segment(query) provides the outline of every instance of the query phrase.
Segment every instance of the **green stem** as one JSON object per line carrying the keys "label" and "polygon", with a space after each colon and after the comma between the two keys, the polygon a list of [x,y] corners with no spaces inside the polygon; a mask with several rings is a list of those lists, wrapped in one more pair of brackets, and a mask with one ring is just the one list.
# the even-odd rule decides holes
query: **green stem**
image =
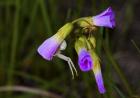
{"label": "green stem", "polygon": [[52,29],[50,23],[50,19],[48,13],[48,11],[46,9],[44,0],[38,0],[40,1],[40,5],[43,16],[44,21],[46,28],[47,33],[48,31],[48,35],[52,34]]}
{"label": "green stem", "polygon": [[19,21],[19,17],[20,13],[19,15],[20,7],[20,0],[16,0],[16,9],[14,23],[13,27],[14,25],[13,30],[12,41],[11,52],[10,63],[8,71],[8,85],[12,85],[13,83],[13,78],[12,80],[13,77],[14,67],[16,63],[15,64],[16,60],[16,53],[17,49],[15,48],[17,48],[18,36],[18,29],[19,23],[18,25]]}
{"label": "green stem", "polygon": [[98,32],[101,32],[97,34],[98,40],[97,38],[97,43],[96,50],[97,54],[101,55],[99,54],[101,54],[101,49],[103,48],[101,48],[103,43],[101,42],[103,42],[103,38],[102,35],[103,37],[104,28],[100,28],[99,30],[101,30]]}
{"label": "green stem", "polygon": [[112,53],[111,53],[108,43],[108,38],[106,38],[106,40],[104,44],[103,43],[104,49],[109,60],[113,66],[117,73],[121,79],[129,95],[129,96],[133,95],[133,92],[125,76],[117,62],[115,60]]}
{"label": "green stem", "polygon": [[84,21],[88,23],[85,19],[86,18],[81,17],[83,18],[79,18],[71,22],[74,24],[80,21]]}

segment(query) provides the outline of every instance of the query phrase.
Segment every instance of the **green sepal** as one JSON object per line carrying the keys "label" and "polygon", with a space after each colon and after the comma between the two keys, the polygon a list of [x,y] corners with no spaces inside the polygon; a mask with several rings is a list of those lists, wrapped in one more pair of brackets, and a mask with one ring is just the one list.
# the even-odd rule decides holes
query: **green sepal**
{"label": "green sepal", "polygon": [[79,52],[79,51],[83,48],[87,49],[86,38],[85,36],[82,36],[78,38],[75,43],[75,49],[78,54]]}
{"label": "green sepal", "polygon": [[62,40],[63,38],[63,40],[69,35],[73,28],[74,27],[72,23],[67,23],[57,31],[56,35],[58,40]]}
{"label": "green sepal", "polygon": [[90,36],[88,39],[88,40],[94,49],[96,46],[96,40],[94,36]]}

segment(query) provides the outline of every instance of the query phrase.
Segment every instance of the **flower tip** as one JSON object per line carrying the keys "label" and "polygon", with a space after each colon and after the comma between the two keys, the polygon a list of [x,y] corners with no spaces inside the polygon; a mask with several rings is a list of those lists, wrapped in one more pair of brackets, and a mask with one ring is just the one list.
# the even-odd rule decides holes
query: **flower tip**
{"label": "flower tip", "polygon": [[39,47],[37,50],[37,52],[46,60],[50,60],[48,61],[52,60],[52,59],[56,52],[60,44],[59,44],[57,40],[55,40],[55,36],[54,36],[50,38],[45,40]]}
{"label": "flower tip", "polygon": [[112,11],[112,7],[110,5],[107,9],[108,11]]}
{"label": "flower tip", "polygon": [[40,55],[46,60],[52,60],[52,58],[47,56],[46,54],[46,50],[45,52],[44,50],[41,45],[37,50],[37,51],[39,54]]}
{"label": "flower tip", "polygon": [[95,67],[93,70],[95,75],[96,83],[97,83],[98,91],[102,94],[104,94],[106,91],[104,85],[103,78],[102,77],[101,70],[98,69],[98,71],[96,70],[95,72]]}
{"label": "flower tip", "polygon": [[100,94],[104,94],[106,91],[104,87],[105,86],[100,86],[99,89]]}
{"label": "flower tip", "polygon": [[113,29],[116,25],[115,20],[115,13],[111,7],[108,8],[108,9],[111,15],[110,16],[110,20],[112,24],[112,25],[109,27]]}
{"label": "flower tip", "polygon": [[109,7],[102,12],[101,14],[109,14],[113,12],[114,12],[111,6]]}
{"label": "flower tip", "polygon": [[105,13],[105,15],[109,15],[110,17],[109,16],[110,22],[110,26],[108,23],[108,27],[113,29],[116,25],[115,20],[115,13],[112,8],[113,7],[108,7],[106,11],[104,11]]}

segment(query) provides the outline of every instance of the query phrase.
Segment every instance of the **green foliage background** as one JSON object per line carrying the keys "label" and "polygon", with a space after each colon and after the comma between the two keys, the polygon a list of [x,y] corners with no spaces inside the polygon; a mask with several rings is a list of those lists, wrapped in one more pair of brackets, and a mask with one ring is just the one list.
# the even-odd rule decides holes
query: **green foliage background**
{"label": "green foliage background", "polygon": [[[59,95],[63,98],[130,98],[140,98],[136,92],[137,87],[135,89],[130,85],[128,81],[116,60],[115,60],[111,51],[115,46],[112,45],[113,41],[109,36],[113,33],[117,33],[117,30],[110,30],[102,28],[98,29],[97,46],[97,51],[100,56],[104,58],[103,67],[102,71],[105,83],[105,86],[107,90],[106,94],[102,95],[98,92],[94,77],[92,72],[86,73],[81,72],[78,67],[77,60],[77,55],[74,50],[73,43],[72,34],[67,38],[68,46],[64,53],[68,56],[71,57],[79,72],[79,76],[72,80],[71,74],[67,62],[55,57],[52,61],[46,61],[41,57],[37,53],[37,47],[47,38],[51,36],[62,26],[67,22],[85,16],[90,16],[95,15],[112,5],[112,1],[102,0],[0,0],[0,86],[13,85],[20,85],[39,88],[52,93]],[[0,92],[0,98],[36,98],[41,97],[36,95],[28,93],[13,93],[9,92]],[[132,10],[133,4],[129,1],[127,1],[128,8],[126,18],[128,23],[124,26],[123,33],[125,38],[125,35],[131,22],[133,15]],[[118,86],[113,78],[112,73],[113,69],[119,78],[122,84]],[[139,47],[135,44],[135,45],[139,51]],[[115,9],[117,7],[111,6]],[[119,17],[119,15],[116,16]]]}

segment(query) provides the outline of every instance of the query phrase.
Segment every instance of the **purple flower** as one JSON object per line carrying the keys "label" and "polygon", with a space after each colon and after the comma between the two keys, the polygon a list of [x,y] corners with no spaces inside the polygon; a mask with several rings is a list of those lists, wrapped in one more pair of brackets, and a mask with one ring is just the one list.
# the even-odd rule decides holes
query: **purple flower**
{"label": "purple flower", "polygon": [[93,66],[93,62],[91,57],[89,53],[86,49],[85,50],[84,48],[80,50],[78,54],[78,62],[79,66],[82,71],[87,71],[92,70]]}
{"label": "purple flower", "polygon": [[52,35],[52,37],[46,40],[40,45],[38,49],[38,53],[45,59],[48,60],[52,60],[52,59],[58,48],[60,44],[59,40],[58,42],[57,40],[54,35],[53,37]]}
{"label": "purple flower", "polygon": [[66,24],[61,28],[59,29],[57,33],[48,39],[43,42],[39,47],[37,51],[38,51],[38,52],[44,59],[48,60],[52,60],[53,57],[57,51],[58,51],[61,44],[67,36],[71,31],[73,28],[73,24],[72,23],[68,23]]}
{"label": "purple flower", "polygon": [[115,16],[114,12],[110,6],[109,8],[108,8],[100,14],[95,16],[93,16],[92,21],[93,19],[93,24],[97,26],[101,26],[105,27],[114,28],[116,24],[115,23]]}

